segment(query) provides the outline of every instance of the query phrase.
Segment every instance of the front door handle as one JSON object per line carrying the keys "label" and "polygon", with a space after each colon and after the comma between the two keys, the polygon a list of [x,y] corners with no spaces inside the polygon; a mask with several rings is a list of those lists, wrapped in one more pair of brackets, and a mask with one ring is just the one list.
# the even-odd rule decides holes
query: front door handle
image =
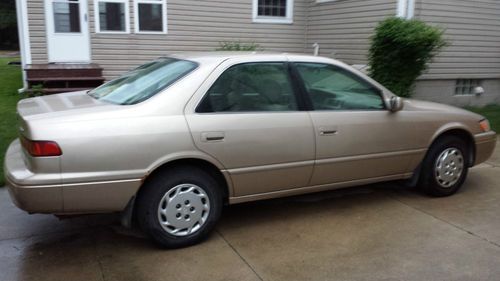
{"label": "front door handle", "polygon": [[225,136],[224,132],[203,132],[201,135],[201,141],[204,142],[219,142],[224,140]]}
{"label": "front door handle", "polygon": [[335,135],[339,132],[338,131],[336,126],[331,126],[333,127],[320,127],[319,130],[319,135],[322,136],[326,136]]}

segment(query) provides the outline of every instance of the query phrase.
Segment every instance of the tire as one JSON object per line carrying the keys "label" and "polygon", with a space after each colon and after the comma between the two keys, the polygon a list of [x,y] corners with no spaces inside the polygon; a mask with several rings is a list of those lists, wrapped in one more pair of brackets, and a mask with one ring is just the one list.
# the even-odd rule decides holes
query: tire
{"label": "tire", "polygon": [[467,176],[469,163],[468,164],[469,154],[465,141],[456,136],[446,136],[436,141],[429,150],[422,164],[422,169],[420,179],[418,185],[419,189],[428,195],[436,197],[443,197],[452,195],[458,191],[463,184]]}
{"label": "tire", "polygon": [[154,175],[145,183],[137,197],[137,208],[136,217],[140,227],[146,233],[159,245],[166,248],[178,248],[195,244],[205,239],[214,228],[221,214],[223,202],[222,197],[222,192],[218,183],[210,174],[198,167],[183,166],[166,170]]}

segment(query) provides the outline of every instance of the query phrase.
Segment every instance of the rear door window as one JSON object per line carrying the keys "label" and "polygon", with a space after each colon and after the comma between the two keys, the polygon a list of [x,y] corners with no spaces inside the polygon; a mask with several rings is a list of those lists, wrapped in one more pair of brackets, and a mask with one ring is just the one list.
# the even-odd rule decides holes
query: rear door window
{"label": "rear door window", "polygon": [[262,111],[266,112],[279,111],[293,111],[297,110],[297,103],[292,84],[288,72],[286,64],[281,62],[267,62],[263,63],[248,63],[235,65],[226,70],[216,81],[208,91],[206,95],[197,108],[196,112],[249,112]]}

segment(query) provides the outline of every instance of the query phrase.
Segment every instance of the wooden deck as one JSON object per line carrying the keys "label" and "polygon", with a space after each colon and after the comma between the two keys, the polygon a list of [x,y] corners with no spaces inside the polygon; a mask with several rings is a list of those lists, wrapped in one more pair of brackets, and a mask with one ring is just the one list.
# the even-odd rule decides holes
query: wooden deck
{"label": "wooden deck", "polygon": [[89,64],[35,64],[27,65],[25,69],[27,74],[28,90],[30,92],[40,92],[43,94],[50,94],[83,90],[94,88],[102,84],[105,80],[102,75],[102,68],[97,64],[91,63]]}

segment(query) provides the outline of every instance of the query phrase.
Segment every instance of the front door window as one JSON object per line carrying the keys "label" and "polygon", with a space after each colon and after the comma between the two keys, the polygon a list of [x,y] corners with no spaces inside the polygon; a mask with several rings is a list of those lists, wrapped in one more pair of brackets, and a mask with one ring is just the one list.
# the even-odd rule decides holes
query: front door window
{"label": "front door window", "polygon": [[315,110],[383,110],[385,106],[379,90],[361,78],[350,72],[332,65],[315,63],[297,63],[296,67],[302,78],[312,101]]}
{"label": "front door window", "polygon": [[56,33],[78,33],[81,31],[80,20],[80,4],[78,0],[71,0],[67,1],[53,1],[53,7],[54,29]]}

